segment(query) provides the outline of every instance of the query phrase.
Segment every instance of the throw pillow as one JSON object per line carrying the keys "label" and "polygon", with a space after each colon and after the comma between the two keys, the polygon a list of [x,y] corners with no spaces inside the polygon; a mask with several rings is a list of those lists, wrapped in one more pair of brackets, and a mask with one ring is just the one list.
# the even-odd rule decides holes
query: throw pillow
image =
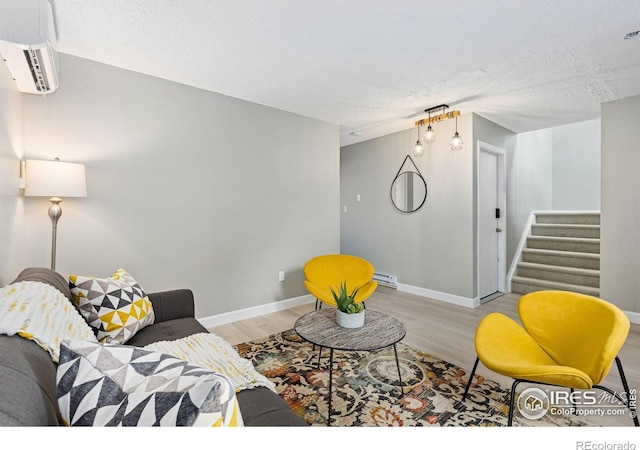
{"label": "throw pillow", "polygon": [[143,328],[154,323],[155,318],[152,305],[145,292],[138,282],[124,269],[118,269],[114,274],[107,278],[100,278],[89,276],[70,275],[69,283],[72,296],[77,308],[86,321],[95,331],[98,342],[123,344]]}
{"label": "throw pillow", "polygon": [[134,346],[103,344],[74,340],[61,343],[60,362],[57,369],[57,392],[59,408],[63,421],[69,426],[242,426],[243,422],[231,380],[210,370],[191,365],[186,361],[158,352],[147,351]]}

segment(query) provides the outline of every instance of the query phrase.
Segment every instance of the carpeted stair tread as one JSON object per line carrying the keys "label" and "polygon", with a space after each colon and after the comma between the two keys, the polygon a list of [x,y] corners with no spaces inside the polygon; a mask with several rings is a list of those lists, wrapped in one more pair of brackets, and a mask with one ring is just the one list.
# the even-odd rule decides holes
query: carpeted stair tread
{"label": "carpeted stair tread", "polygon": [[549,256],[554,256],[569,257],[599,260],[600,256],[599,254],[579,252],[566,251],[545,249],[526,248],[523,249],[523,253],[535,254]]}
{"label": "carpeted stair tread", "polygon": [[528,239],[537,240],[543,240],[555,242],[565,242],[586,243],[600,243],[600,238],[586,238],[568,237],[546,236],[539,236],[533,235],[528,237]]}
{"label": "carpeted stair tread", "polygon": [[598,270],[542,264],[525,262],[520,262],[517,266],[517,275],[521,277],[541,280],[543,281],[556,282],[574,285],[579,285],[594,288],[599,288],[600,284],[600,271]]}
{"label": "carpeted stair tread", "polygon": [[559,266],[543,264],[526,262],[518,262],[518,267],[540,270],[546,270],[571,274],[587,276],[596,277],[600,277],[600,271],[598,270],[579,268],[573,267]]}
{"label": "carpeted stair tread", "polygon": [[525,262],[542,264],[554,266],[571,267],[596,270],[600,270],[600,259],[599,254],[593,253],[585,253],[538,249],[523,249],[521,262]]}
{"label": "carpeted stair tread", "polygon": [[578,224],[589,224],[600,225],[600,213],[596,212],[591,213],[579,212],[544,212],[536,214],[536,223],[555,223]]}
{"label": "carpeted stair tread", "polygon": [[527,239],[527,248],[543,248],[569,251],[591,253],[600,253],[600,239],[590,238],[555,237],[553,236],[529,236]]}
{"label": "carpeted stair tread", "polygon": [[600,235],[600,225],[584,224],[563,224],[541,223],[532,224],[532,234],[536,236],[574,237],[579,238],[594,238],[599,239]]}
{"label": "carpeted stair tread", "polygon": [[523,294],[535,291],[544,290],[561,290],[581,293],[594,296],[599,297],[600,293],[600,289],[598,288],[551,281],[529,278],[528,277],[514,276],[512,280],[512,292]]}

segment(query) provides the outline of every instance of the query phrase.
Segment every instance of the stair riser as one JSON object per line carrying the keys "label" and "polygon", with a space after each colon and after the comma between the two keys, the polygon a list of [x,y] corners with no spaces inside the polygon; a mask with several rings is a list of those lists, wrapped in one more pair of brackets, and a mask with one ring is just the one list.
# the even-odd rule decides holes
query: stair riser
{"label": "stair riser", "polygon": [[517,271],[518,276],[540,280],[550,281],[599,288],[599,276],[590,276],[586,275],[552,271],[535,269],[523,267],[519,267]]}
{"label": "stair riser", "polygon": [[539,223],[571,224],[592,225],[600,225],[600,215],[584,215],[574,214],[560,215],[556,214],[550,215],[538,214],[540,215],[536,215],[536,222]]}
{"label": "stair riser", "polygon": [[527,262],[550,265],[596,270],[600,270],[600,263],[599,259],[591,259],[575,257],[567,257],[551,255],[546,255],[532,254],[524,252],[522,255],[522,261]]}
{"label": "stair riser", "polygon": [[[533,292],[549,289],[558,289],[555,287],[551,287],[547,288],[543,286],[532,285],[521,283],[514,282],[512,285],[512,292],[518,294],[523,295],[528,293]],[[600,293],[599,289],[593,288],[585,288],[583,289],[577,288],[571,292],[576,292],[597,297],[599,297]]]}
{"label": "stair riser", "polygon": [[579,238],[585,238],[600,239],[600,230],[587,228],[586,229],[578,228],[562,228],[544,227],[533,225],[532,228],[532,234],[536,236],[568,237]]}
{"label": "stair riser", "polygon": [[527,248],[565,251],[591,253],[600,253],[600,246],[599,242],[593,243],[552,241],[527,239]]}

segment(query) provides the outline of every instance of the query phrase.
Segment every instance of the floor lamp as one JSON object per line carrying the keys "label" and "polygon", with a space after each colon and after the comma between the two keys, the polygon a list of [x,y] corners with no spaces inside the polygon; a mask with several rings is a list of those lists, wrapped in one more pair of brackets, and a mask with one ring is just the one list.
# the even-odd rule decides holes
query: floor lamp
{"label": "floor lamp", "polygon": [[51,205],[47,211],[52,223],[51,269],[55,271],[56,253],[57,223],[62,213],[60,204],[62,201],[61,197],[87,197],[85,167],[81,164],[62,162],[57,158],[53,161],[33,160],[27,160],[25,164],[25,196],[32,196],[49,197]]}

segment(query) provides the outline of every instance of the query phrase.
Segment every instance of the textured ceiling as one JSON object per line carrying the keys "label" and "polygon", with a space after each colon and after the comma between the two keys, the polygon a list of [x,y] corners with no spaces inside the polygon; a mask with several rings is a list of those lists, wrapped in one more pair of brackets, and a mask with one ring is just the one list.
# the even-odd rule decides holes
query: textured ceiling
{"label": "textured ceiling", "polygon": [[636,0],[402,0],[268,0],[52,0],[60,52],[178,82],[340,125],[342,146],[410,128],[416,120],[426,117],[423,110],[445,102],[462,113],[475,112],[513,131],[522,132],[599,118],[601,103],[640,94],[640,38],[624,40],[625,34],[640,29],[640,1]]}

